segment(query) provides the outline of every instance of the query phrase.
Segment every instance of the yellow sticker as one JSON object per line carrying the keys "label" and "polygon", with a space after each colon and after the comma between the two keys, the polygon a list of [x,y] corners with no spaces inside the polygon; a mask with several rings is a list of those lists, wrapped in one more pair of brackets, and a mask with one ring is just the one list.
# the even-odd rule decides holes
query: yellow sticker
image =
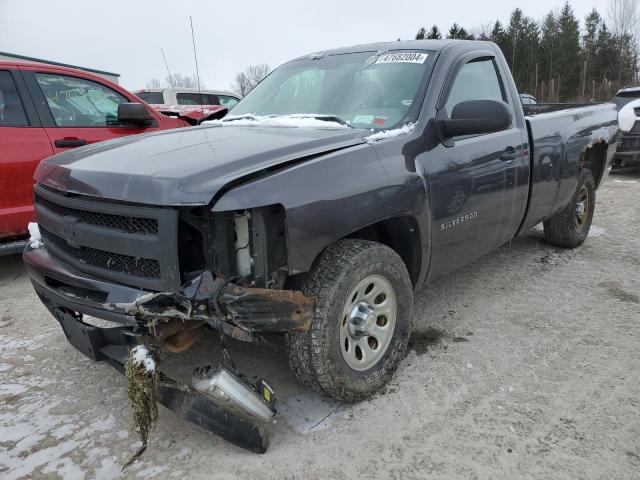
{"label": "yellow sticker", "polygon": [[267,402],[270,402],[271,398],[271,394],[267,388],[263,388],[263,396]]}

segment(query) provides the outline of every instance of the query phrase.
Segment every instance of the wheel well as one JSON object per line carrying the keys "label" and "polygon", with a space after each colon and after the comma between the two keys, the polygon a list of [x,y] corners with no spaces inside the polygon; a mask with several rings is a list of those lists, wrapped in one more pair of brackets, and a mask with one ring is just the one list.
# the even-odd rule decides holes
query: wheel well
{"label": "wheel well", "polygon": [[604,141],[589,145],[582,154],[581,163],[582,168],[585,168],[590,170],[595,181],[596,189],[599,185],[602,177],[604,162],[606,161],[607,145]]}
{"label": "wheel well", "polygon": [[413,217],[407,216],[401,216],[384,220],[367,226],[348,235],[344,238],[355,238],[365,240],[369,240],[384,244],[394,250],[402,259],[407,269],[413,286],[417,284],[418,277],[420,272],[421,252],[421,246],[419,229],[416,221]]}

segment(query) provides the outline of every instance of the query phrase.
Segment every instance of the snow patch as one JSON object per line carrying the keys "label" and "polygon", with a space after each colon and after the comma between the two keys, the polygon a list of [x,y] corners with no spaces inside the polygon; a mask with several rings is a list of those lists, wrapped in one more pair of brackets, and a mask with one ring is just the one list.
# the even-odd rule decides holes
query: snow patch
{"label": "snow patch", "polygon": [[638,181],[636,180],[623,180],[613,179],[612,182],[617,183],[638,183]]}
{"label": "snow patch", "polygon": [[413,123],[406,124],[399,128],[390,130],[387,130],[375,133],[364,138],[367,143],[374,143],[381,140],[395,137],[407,134],[413,131],[417,124],[417,122]]}
{"label": "snow patch", "polygon": [[332,423],[336,416],[340,416],[345,415],[337,413],[343,404],[329,399],[313,392],[292,396],[280,401],[278,406],[279,414],[288,425],[297,433],[304,434],[314,432],[325,429]]}
{"label": "snow patch", "polygon": [[156,364],[153,358],[150,356],[149,351],[144,345],[139,345],[131,350],[131,355],[134,362],[145,367],[146,372],[154,372],[156,368]]}
{"label": "snow patch", "polygon": [[31,248],[39,248],[43,246],[43,242],[41,240],[41,235],[39,229],[38,224],[34,222],[28,222],[28,230],[30,234],[30,244]]}
{"label": "snow patch", "polygon": [[349,125],[329,120],[322,120],[316,117],[322,117],[327,115],[303,114],[289,114],[291,115],[268,116],[252,115],[232,116],[228,116],[221,120],[213,120],[201,122],[204,125],[255,127],[277,127],[300,128],[311,128],[334,129],[350,128]]}
{"label": "snow patch", "polygon": [[605,228],[594,225],[591,225],[590,228],[588,235],[589,238],[596,238],[605,235],[606,230],[605,229]]}

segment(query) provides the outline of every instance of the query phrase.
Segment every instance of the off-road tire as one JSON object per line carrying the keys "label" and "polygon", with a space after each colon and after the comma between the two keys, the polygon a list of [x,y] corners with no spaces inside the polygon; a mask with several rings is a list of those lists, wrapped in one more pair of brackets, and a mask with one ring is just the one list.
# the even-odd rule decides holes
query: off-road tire
{"label": "off-road tire", "polygon": [[[303,278],[300,287],[304,294],[316,298],[315,313],[309,332],[294,331],[289,334],[288,351],[289,363],[297,378],[303,383],[338,400],[352,402],[367,398],[384,386],[391,378],[406,351],[411,330],[413,301],[412,286],[406,267],[399,255],[388,247],[376,242],[352,239],[345,239],[331,245],[323,252],[311,271]],[[391,284],[397,299],[397,312],[394,330],[387,348],[379,361],[367,370],[361,371],[351,369],[343,357],[339,338],[342,312],[351,291],[361,280],[370,275],[384,276]]]}
{"label": "off-road tire", "polygon": [[[568,248],[575,248],[579,246],[584,242],[588,235],[594,212],[596,196],[595,182],[591,172],[586,169],[581,169],[579,176],[579,180],[577,188],[570,202],[560,213],[544,222],[544,236],[546,241],[551,244],[559,247]],[[581,192],[586,192],[589,203],[587,213],[582,224],[578,227],[576,219],[576,208]]]}

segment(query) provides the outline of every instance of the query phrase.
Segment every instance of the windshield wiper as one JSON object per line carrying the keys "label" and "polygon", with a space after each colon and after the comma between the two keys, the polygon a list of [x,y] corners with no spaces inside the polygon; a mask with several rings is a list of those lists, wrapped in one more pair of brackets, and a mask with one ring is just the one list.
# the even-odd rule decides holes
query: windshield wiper
{"label": "windshield wiper", "polygon": [[322,114],[318,115],[302,115],[302,116],[310,118],[312,118],[323,121],[326,121],[338,123],[342,125],[347,126],[350,128],[354,128],[351,124],[339,117],[335,115],[328,114],[324,115],[325,114]]}

